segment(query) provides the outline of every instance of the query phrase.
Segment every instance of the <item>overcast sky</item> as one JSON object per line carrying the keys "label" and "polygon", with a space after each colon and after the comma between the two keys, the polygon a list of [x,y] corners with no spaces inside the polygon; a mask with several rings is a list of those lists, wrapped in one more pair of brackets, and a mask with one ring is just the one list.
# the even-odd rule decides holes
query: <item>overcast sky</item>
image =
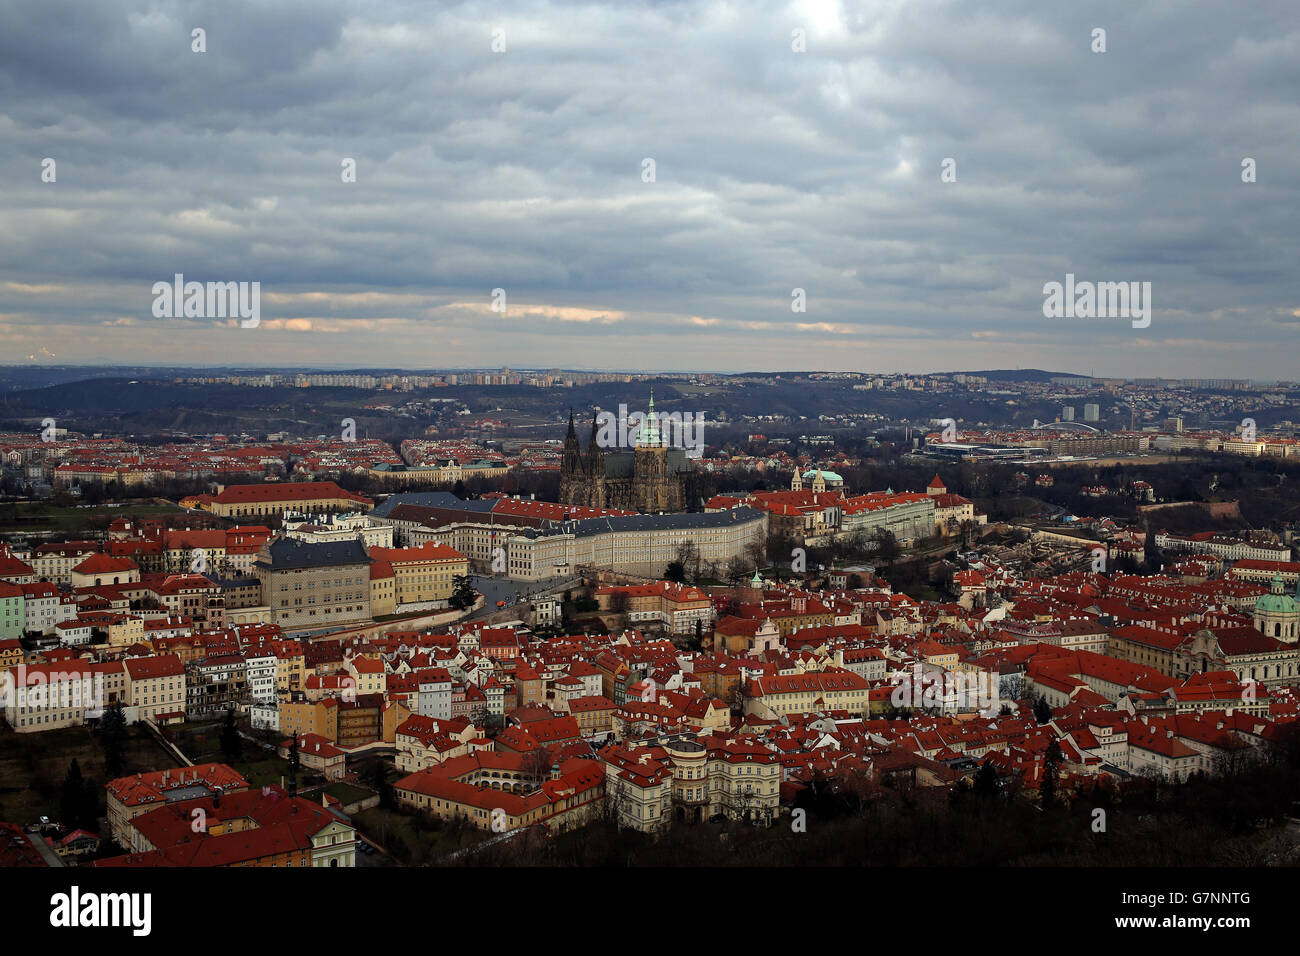
{"label": "overcast sky", "polygon": [[[96,0],[0,1],[0,362],[432,367],[484,366],[706,370],[811,369],[893,371],[1029,367],[1123,376],[1295,377],[1300,331],[1297,239],[1300,235],[1300,4],[1293,0],[1067,2],[1063,0],[527,3]],[[155,318],[153,284],[179,273],[189,281],[259,281],[262,323],[253,329],[219,318]],[[1070,273],[1080,280],[1151,282],[1152,324],[1143,330],[1122,318],[1045,318],[1043,285]],[[192,52],[194,28],[206,30],[206,53]],[[1257,182],[1242,182],[1244,158],[1254,159]],[[356,182],[342,182],[344,159],[356,160]],[[793,289],[805,290],[806,312],[792,312]],[[944,159],[955,160],[956,182],[941,181]],[[505,313],[491,310],[495,288],[505,289]],[[1105,29],[1105,52],[1093,52],[1095,27]],[[54,159],[55,182],[42,181],[44,159]]]}

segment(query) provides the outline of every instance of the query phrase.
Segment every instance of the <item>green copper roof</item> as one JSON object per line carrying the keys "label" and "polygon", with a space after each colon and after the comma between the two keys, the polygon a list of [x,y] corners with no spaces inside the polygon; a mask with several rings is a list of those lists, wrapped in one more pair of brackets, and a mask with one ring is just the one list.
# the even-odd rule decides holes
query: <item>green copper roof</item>
{"label": "green copper roof", "polygon": [[660,438],[657,418],[654,411],[653,387],[651,388],[648,409],[637,435],[636,444],[639,447],[659,446]]}
{"label": "green copper roof", "polygon": [[1280,574],[1276,574],[1271,581],[1270,593],[1259,598],[1256,604],[1256,610],[1280,614],[1296,614],[1300,609],[1300,605],[1295,597],[1285,593],[1283,581]]}

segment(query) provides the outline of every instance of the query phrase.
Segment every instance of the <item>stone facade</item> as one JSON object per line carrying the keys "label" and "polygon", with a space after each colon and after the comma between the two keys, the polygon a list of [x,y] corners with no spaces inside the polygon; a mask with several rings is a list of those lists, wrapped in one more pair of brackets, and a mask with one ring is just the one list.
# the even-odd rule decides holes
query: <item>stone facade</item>
{"label": "stone facade", "polygon": [[572,415],[565,441],[561,477],[560,500],[564,504],[598,508],[612,508],[646,513],[679,512],[686,509],[691,467],[683,449],[669,447],[658,426],[655,416],[652,396],[644,424],[636,437],[635,446],[632,450],[605,450],[598,440],[598,422],[593,418],[591,435],[585,453],[580,447]]}

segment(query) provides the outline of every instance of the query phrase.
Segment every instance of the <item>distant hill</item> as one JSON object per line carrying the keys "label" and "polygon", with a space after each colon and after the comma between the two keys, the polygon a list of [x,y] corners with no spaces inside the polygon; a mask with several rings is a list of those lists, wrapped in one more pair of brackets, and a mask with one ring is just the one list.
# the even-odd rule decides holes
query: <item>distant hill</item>
{"label": "distant hill", "polygon": [[1046,371],[1038,369],[1017,369],[1013,370],[976,370],[947,373],[982,376],[992,380],[1028,382],[1046,382],[1056,377],[1091,377],[1082,373],[1055,371]]}

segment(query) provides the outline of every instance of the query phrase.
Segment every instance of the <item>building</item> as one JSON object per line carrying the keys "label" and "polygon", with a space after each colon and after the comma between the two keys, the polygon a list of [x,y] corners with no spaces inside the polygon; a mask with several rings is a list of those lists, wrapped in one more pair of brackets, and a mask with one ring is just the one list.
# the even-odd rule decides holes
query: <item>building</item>
{"label": "building", "polygon": [[713,606],[708,595],[696,588],[664,581],[651,584],[600,587],[595,594],[601,610],[624,614],[630,625],[657,624],[674,634],[694,634],[698,626],[706,630],[712,622]]}
{"label": "building", "polygon": [[[455,578],[468,574],[468,561],[466,556],[450,547],[433,542],[427,542],[417,547],[399,548],[371,548],[369,552],[371,558],[382,567],[391,568],[393,595],[396,610],[444,607],[453,593]],[[371,574],[372,596],[376,586],[376,578]]]}
{"label": "building", "polygon": [[[296,737],[299,762],[303,769],[312,774],[318,775],[330,781],[337,781],[342,779],[346,772],[346,754],[326,738],[311,734],[303,734]],[[281,741],[278,752],[282,758],[289,758],[293,740]]]}
{"label": "building", "polygon": [[254,564],[254,573],[261,584],[264,604],[268,606],[272,623],[287,631],[320,630],[370,621],[370,567],[372,560],[358,539],[327,543],[309,543],[293,538],[278,538],[263,545]]}
{"label": "building", "polygon": [[734,558],[744,558],[750,545],[762,546],[766,541],[767,514],[745,506],[717,512],[665,515],[614,516],[573,521],[540,529],[519,529],[511,535],[489,525],[455,525],[426,531],[418,537],[442,542],[465,554],[475,547],[501,548],[505,553],[507,575],[513,579],[536,580],[574,573],[577,568],[606,569],[647,577],[660,578],[682,544],[693,541],[704,564],[713,563],[723,567]]}
{"label": "building", "polygon": [[187,684],[185,666],[178,655],[169,654],[157,656],[127,659],[123,662],[126,670],[126,702],[134,719],[184,717],[187,704]]}
{"label": "building", "polygon": [[478,740],[486,741],[477,727],[466,721],[441,720],[412,714],[397,728],[395,766],[401,773],[414,773],[457,757],[470,755],[472,742]]}
{"label": "building", "polygon": [[25,592],[24,588],[32,585],[19,585],[0,581],[0,640],[22,638],[26,626],[27,618]]}
{"label": "building", "polygon": [[361,513],[302,515],[287,512],[283,517],[282,527],[286,536],[302,538],[307,541],[319,543],[356,538],[360,538],[367,549],[392,547],[394,530],[391,524],[377,521],[367,514]]}
{"label": "building", "polygon": [[69,574],[69,582],[73,589],[97,586],[138,583],[140,579],[140,572],[134,562],[126,558],[117,558],[102,554],[93,554],[86,557],[72,568]]}
{"label": "building", "polygon": [[606,792],[621,825],[647,832],[661,831],[673,822],[694,823],[721,817],[746,822],[769,825],[779,813],[781,769],[777,754],[759,743],[724,737],[692,738],[680,735],[663,738],[661,743],[633,746],[611,746],[600,753],[606,765]]}
{"label": "building", "polygon": [[17,733],[39,732],[81,725],[90,713],[99,711],[102,699],[94,667],[86,660],[76,659],[60,663],[19,664],[0,675],[0,696],[5,722]]}
{"label": "building", "polygon": [[655,412],[652,392],[644,421],[637,432],[632,450],[609,450],[602,448],[597,416],[593,418],[591,434],[585,453],[580,447],[571,413],[565,441],[561,470],[560,501],[565,504],[599,508],[619,508],[648,514],[683,511],[689,499],[692,468],[685,450],[668,446],[668,439]]}
{"label": "building", "polygon": [[100,862],[96,866],[123,867],[355,867],[355,830],[346,818],[329,810],[324,797],[320,803],[294,796],[277,786],[232,790],[218,786],[192,795],[174,791],[163,804],[129,816],[122,825],[122,837],[115,837],[130,853]]}
{"label": "building", "polygon": [[756,715],[765,719],[780,719],[785,715],[809,713],[820,710],[841,710],[856,714],[863,714],[867,712],[869,683],[855,673],[845,670],[827,670],[802,674],[766,676],[748,680],[745,691],[744,713]]}
{"label": "building", "polygon": [[528,759],[518,755],[480,752],[470,756],[455,758],[400,779],[393,786],[398,804],[442,820],[462,820],[480,829],[501,833],[532,825],[542,825],[549,831],[562,831],[583,825],[599,812],[604,795],[605,773],[598,761],[573,757],[553,766],[549,776],[538,784],[525,765]]}
{"label": "building", "polygon": [[131,821],[136,817],[175,802],[211,796],[219,792],[224,796],[248,790],[249,783],[226,764],[209,763],[183,768],[135,774],[110,781],[107,785],[107,817],[112,838],[125,849],[133,846]]}
{"label": "building", "polygon": [[248,699],[247,662],[241,654],[219,654],[205,657],[186,665],[187,690],[186,711],[188,716],[211,716],[239,706]]}
{"label": "building", "polygon": [[372,500],[345,490],[332,481],[229,485],[209,500],[200,502],[201,507],[220,517],[234,518],[278,516],[287,511],[303,514],[318,514],[337,511],[367,511],[374,506]]}
{"label": "building", "polygon": [[1287,594],[1281,573],[1276,573],[1270,583],[1270,593],[1259,597],[1255,605],[1253,617],[1255,627],[1260,633],[1279,641],[1295,645],[1300,639],[1300,584],[1295,595]]}

